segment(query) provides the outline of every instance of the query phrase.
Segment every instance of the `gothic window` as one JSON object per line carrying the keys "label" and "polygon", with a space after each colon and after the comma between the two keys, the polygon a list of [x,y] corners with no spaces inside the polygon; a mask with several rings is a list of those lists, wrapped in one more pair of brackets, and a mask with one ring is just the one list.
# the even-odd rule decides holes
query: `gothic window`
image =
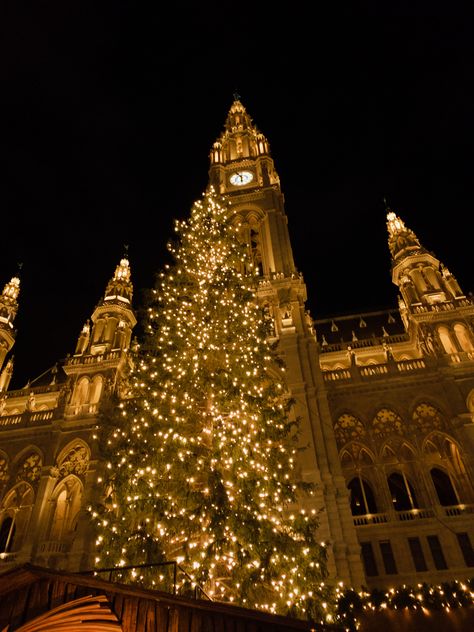
{"label": "gothic window", "polygon": [[13,545],[15,534],[15,526],[12,516],[7,516],[1,524],[0,529],[0,553],[7,553],[11,551]]}
{"label": "gothic window", "polygon": [[101,342],[103,340],[103,336],[105,324],[105,319],[101,318],[99,319],[98,319],[94,325],[93,332],[93,343]]}
{"label": "gothic window", "polygon": [[25,482],[20,482],[6,494],[0,510],[1,536],[5,548],[3,552],[19,550],[25,538],[34,501],[34,492],[30,485]]}
{"label": "gothic window", "polygon": [[82,501],[82,486],[79,480],[72,475],[60,483],[54,493],[52,499],[54,511],[52,515],[49,537],[50,540],[59,541],[63,540],[73,533],[77,523],[78,514],[80,510]]}
{"label": "gothic window", "polygon": [[254,214],[249,214],[246,218],[239,217],[240,223],[239,234],[241,243],[246,245],[249,258],[261,277],[263,274],[263,262],[261,240],[261,235],[258,217]]}
{"label": "gothic window", "polygon": [[338,446],[341,447],[353,440],[361,439],[366,436],[367,433],[364,426],[360,420],[351,414],[345,413],[340,415],[334,427],[335,436]]}
{"label": "gothic window", "polygon": [[21,480],[31,482],[29,483],[34,483],[38,481],[41,475],[42,463],[42,457],[36,452],[30,452],[28,456],[21,461],[17,469],[16,479],[17,481]]}
{"label": "gothic window", "polygon": [[422,433],[426,434],[436,429],[441,429],[444,425],[444,421],[441,413],[433,406],[427,403],[421,403],[415,407],[413,414],[413,421],[415,422],[416,426]]}
{"label": "gothic window", "polygon": [[78,380],[75,387],[71,402],[77,406],[80,406],[84,404],[88,401],[89,395],[90,382],[87,377],[83,377]]}
{"label": "gothic window", "polygon": [[439,502],[442,506],[450,506],[459,504],[459,499],[452,481],[449,475],[439,468],[432,468],[430,472],[432,480],[438,496]]}
{"label": "gothic window", "polygon": [[454,354],[458,352],[458,350],[451,337],[451,335],[447,327],[443,326],[438,328],[438,334],[442,345],[446,354]]}
{"label": "gothic window", "polygon": [[404,511],[414,509],[419,507],[415,492],[411,484],[403,473],[393,472],[388,478],[388,485],[390,490],[393,506],[396,511]]}
{"label": "gothic window", "polygon": [[115,317],[109,317],[106,322],[104,337],[105,341],[110,342],[114,341],[113,340],[115,331],[117,327],[118,321],[119,320]]}
{"label": "gothic window", "polygon": [[377,508],[373,492],[371,486],[359,476],[358,476],[349,481],[348,488],[350,492],[350,497],[351,511],[353,516],[364,515],[373,513],[377,513]]}
{"label": "gothic window", "polygon": [[472,344],[469,332],[465,325],[458,323],[454,325],[454,330],[456,337],[461,349],[466,352],[473,350],[473,344]]}
{"label": "gothic window", "polygon": [[386,408],[381,408],[374,417],[373,422],[374,435],[378,438],[394,434],[403,435],[404,431],[404,424],[402,418],[393,410]]}
{"label": "gothic window", "polygon": [[91,384],[90,389],[89,399],[91,404],[95,404],[99,402],[101,396],[103,384],[103,377],[100,375],[96,375],[93,379]]}

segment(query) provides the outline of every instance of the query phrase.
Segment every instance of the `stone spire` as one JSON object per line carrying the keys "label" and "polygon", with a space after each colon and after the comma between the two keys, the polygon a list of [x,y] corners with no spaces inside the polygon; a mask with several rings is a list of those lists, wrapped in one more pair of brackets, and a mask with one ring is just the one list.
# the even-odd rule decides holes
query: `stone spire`
{"label": "stone spire", "polygon": [[0,371],[4,363],[6,356],[13,346],[15,341],[16,332],[14,328],[13,322],[16,316],[18,309],[18,298],[20,290],[20,280],[18,276],[14,276],[5,286],[0,297]]}

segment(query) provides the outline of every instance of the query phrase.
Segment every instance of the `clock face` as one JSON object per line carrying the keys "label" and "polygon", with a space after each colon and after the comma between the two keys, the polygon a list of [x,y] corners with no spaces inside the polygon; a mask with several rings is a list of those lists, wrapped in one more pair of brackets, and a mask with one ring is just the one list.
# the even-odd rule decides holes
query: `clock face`
{"label": "clock face", "polygon": [[240,171],[233,173],[230,177],[230,183],[236,186],[240,186],[245,185],[249,183],[253,180],[253,173],[249,171]]}

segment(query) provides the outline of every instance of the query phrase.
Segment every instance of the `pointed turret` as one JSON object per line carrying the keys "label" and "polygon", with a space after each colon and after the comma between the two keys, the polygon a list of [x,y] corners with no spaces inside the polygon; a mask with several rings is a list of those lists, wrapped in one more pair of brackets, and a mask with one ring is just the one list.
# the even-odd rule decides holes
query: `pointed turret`
{"label": "pointed turret", "polygon": [[18,299],[20,288],[20,281],[19,277],[15,276],[6,284],[0,297],[0,371],[3,366],[6,357],[8,353],[14,345],[16,332],[13,325],[18,309]]}
{"label": "pointed turret", "polygon": [[404,302],[408,309],[422,305],[431,305],[465,297],[455,279],[437,258],[430,252],[423,247],[415,233],[405,226],[404,222],[388,207],[387,212],[388,244],[392,258],[392,280],[400,289]]}
{"label": "pointed turret", "polygon": [[75,355],[82,355],[87,354],[96,355],[115,350],[126,350],[130,347],[131,332],[136,323],[136,319],[132,307],[133,286],[131,280],[131,274],[130,265],[127,257],[123,257],[116,268],[114,275],[107,285],[104,297],[96,308],[91,318],[92,328],[88,319],[83,327],[77,342]]}

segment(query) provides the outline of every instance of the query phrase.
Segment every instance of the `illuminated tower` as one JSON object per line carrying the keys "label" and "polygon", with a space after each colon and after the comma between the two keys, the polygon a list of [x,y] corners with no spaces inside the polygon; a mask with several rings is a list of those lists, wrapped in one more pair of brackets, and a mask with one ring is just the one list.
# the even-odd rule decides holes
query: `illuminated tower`
{"label": "illuminated tower", "polygon": [[0,370],[1,374],[0,381],[0,391],[7,389],[11,377],[12,369],[12,360],[10,360],[2,373],[2,368],[8,353],[14,345],[16,332],[13,323],[18,310],[18,299],[20,288],[20,278],[14,277],[6,284],[0,297]]}
{"label": "illuminated tower", "polygon": [[474,352],[474,338],[469,324],[472,317],[472,305],[461,289],[456,279],[432,252],[427,251],[420,243],[414,232],[406,227],[404,223],[392,210],[387,209],[387,224],[389,236],[389,246],[392,259],[392,282],[399,287],[401,295],[399,301],[402,318],[409,333],[418,338],[422,353],[426,355],[442,356],[446,354],[458,363],[462,359],[473,359],[467,357]]}
{"label": "illuminated tower", "polygon": [[317,484],[318,492],[312,508],[321,509],[321,539],[329,542],[329,568],[333,576],[356,587],[364,582],[359,548],[351,514],[348,493],[341,470],[324,384],[319,366],[317,345],[310,316],[305,307],[307,295],[305,283],[294,262],[284,206],[284,198],[267,139],[255,126],[238,97],[231,107],[222,133],[211,149],[210,158],[209,182],[218,191],[228,197],[235,220],[242,226],[242,237],[246,242],[253,260],[260,270],[261,280],[258,295],[272,324],[273,334],[279,341],[279,348],[286,365],[286,380],[296,402],[296,414],[302,421],[301,445],[308,446],[299,458],[303,479]]}
{"label": "illuminated tower", "polygon": [[84,325],[77,342],[74,355],[68,358],[64,366],[64,372],[73,379],[73,389],[67,413],[76,415],[86,412],[94,413],[103,392],[114,392],[120,383],[123,368],[131,342],[132,331],[137,321],[132,306],[133,286],[131,280],[131,273],[128,259],[124,257],[116,268],[114,275],[108,284],[104,296],[95,309],[91,317],[92,325],[88,320]]}

